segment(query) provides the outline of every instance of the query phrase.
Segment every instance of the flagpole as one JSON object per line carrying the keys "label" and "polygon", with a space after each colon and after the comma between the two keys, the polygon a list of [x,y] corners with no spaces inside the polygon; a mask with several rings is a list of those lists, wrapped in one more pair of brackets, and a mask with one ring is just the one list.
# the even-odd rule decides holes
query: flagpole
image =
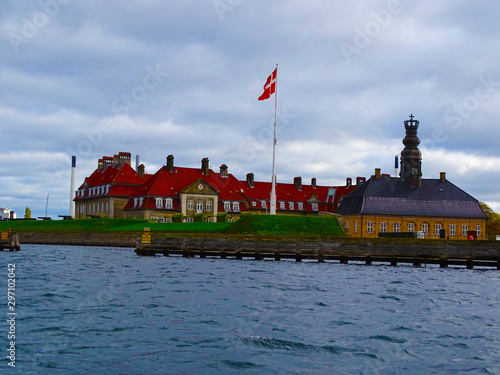
{"label": "flagpole", "polygon": [[274,127],[273,150],[272,178],[272,187],[270,201],[270,215],[276,215],[276,174],[276,154],[277,132],[277,105],[278,83],[278,78],[277,80],[278,74],[278,63],[276,63],[276,67],[275,90],[275,106]]}

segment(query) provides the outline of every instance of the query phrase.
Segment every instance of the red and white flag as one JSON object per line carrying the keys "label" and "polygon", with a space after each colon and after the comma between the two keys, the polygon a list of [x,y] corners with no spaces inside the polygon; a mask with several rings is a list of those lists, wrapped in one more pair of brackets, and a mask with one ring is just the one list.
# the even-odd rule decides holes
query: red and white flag
{"label": "red and white flag", "polygon": [[264,100],[269,99],[272,94],[275,93],[276,89],[277,67],[268,78],[264,86],[263,85],[264,90],[263,94],[257,99],[259,100]]}

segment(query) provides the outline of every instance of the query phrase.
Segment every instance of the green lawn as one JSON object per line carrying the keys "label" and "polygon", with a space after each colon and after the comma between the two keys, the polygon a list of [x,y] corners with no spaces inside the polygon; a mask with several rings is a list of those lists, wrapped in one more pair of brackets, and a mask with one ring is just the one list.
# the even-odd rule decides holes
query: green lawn
{"label": "green lawn", "polygon": [[223,230],[222,233],[265,235],[298,236],[346,236],[336,217],[328,216],[310,216],[312,217],[278,215],[274,216],[268,215],[246,215],[237,221]]}
{"label": "green lawn", "polygon": [[10,228],[16,232],[38,232],[91,233],[111,231],[116,232],[142,232],[146,226],[152,232],[183,233],[213,233],[236,234],[268,235],[281,236],[346,236],[335,217],[326,216],[316,217],[269,215],[245,215],[235,223],[212,223],[198,222],[177,224],[173,223],[150,223],[146,220],[130,219],[95,219],[73,220],[52,220],[48,221],[32,220],[0,221],[0,231],[6,231]]}

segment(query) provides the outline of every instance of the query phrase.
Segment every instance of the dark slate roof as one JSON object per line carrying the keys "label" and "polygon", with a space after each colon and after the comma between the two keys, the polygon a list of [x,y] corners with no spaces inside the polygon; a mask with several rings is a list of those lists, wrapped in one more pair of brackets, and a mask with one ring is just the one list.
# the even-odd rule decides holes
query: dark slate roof
{"label": "dark slate roof", "polygon": [[341,215],[354,214],[372,214],[437,217],[487,218],[477,200],[447,180],[443,182],[439,179],[422,179],[422,185],[418,188],[413,188],[407,184],[400,178],[382,176],[377,179],[373,175],[370,179],[346,196],[342,201],[337,212]]}

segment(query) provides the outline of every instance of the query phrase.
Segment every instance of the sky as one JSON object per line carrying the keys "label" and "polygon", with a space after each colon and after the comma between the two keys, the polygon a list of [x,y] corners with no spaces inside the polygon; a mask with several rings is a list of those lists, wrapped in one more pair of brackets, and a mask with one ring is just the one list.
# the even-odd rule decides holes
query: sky
{"label": "sky", "polygon": [[258,102],[267,78],[278,64],[278,104],[277,181],[292,183],[295,176],[302,176],[304,184],[316,177],[318,185],[344,185],[347,177],[372,176],[376,167],[394,176],[394,157],[402,152],[405,131],[403,122],[412,114],[420,121],[419,131],[423,178],[439,178],[439,172],[446,172],[447,179],[476,198],[500,212],[500,166],[498,120],[500,101],[500,25],[500,5],[499,1],[433,0],[270,1],[258,0],[148,0],[127,2],[114,0],[3,0],[0,4],[0,206],[12,209],[22,218],[27,206],[35,217],[69,214],[71,155],[77,156],[76,187],[96,169],[98,158],[130,151],[134,168],[136,154],[151,175],[165,164],[167,154],[174,154],[176,166],[200,168],[202,159],[207,156],[215,172],[222,163],[240,180],[252,171],[257,181],[271,181],[274,98]]}

